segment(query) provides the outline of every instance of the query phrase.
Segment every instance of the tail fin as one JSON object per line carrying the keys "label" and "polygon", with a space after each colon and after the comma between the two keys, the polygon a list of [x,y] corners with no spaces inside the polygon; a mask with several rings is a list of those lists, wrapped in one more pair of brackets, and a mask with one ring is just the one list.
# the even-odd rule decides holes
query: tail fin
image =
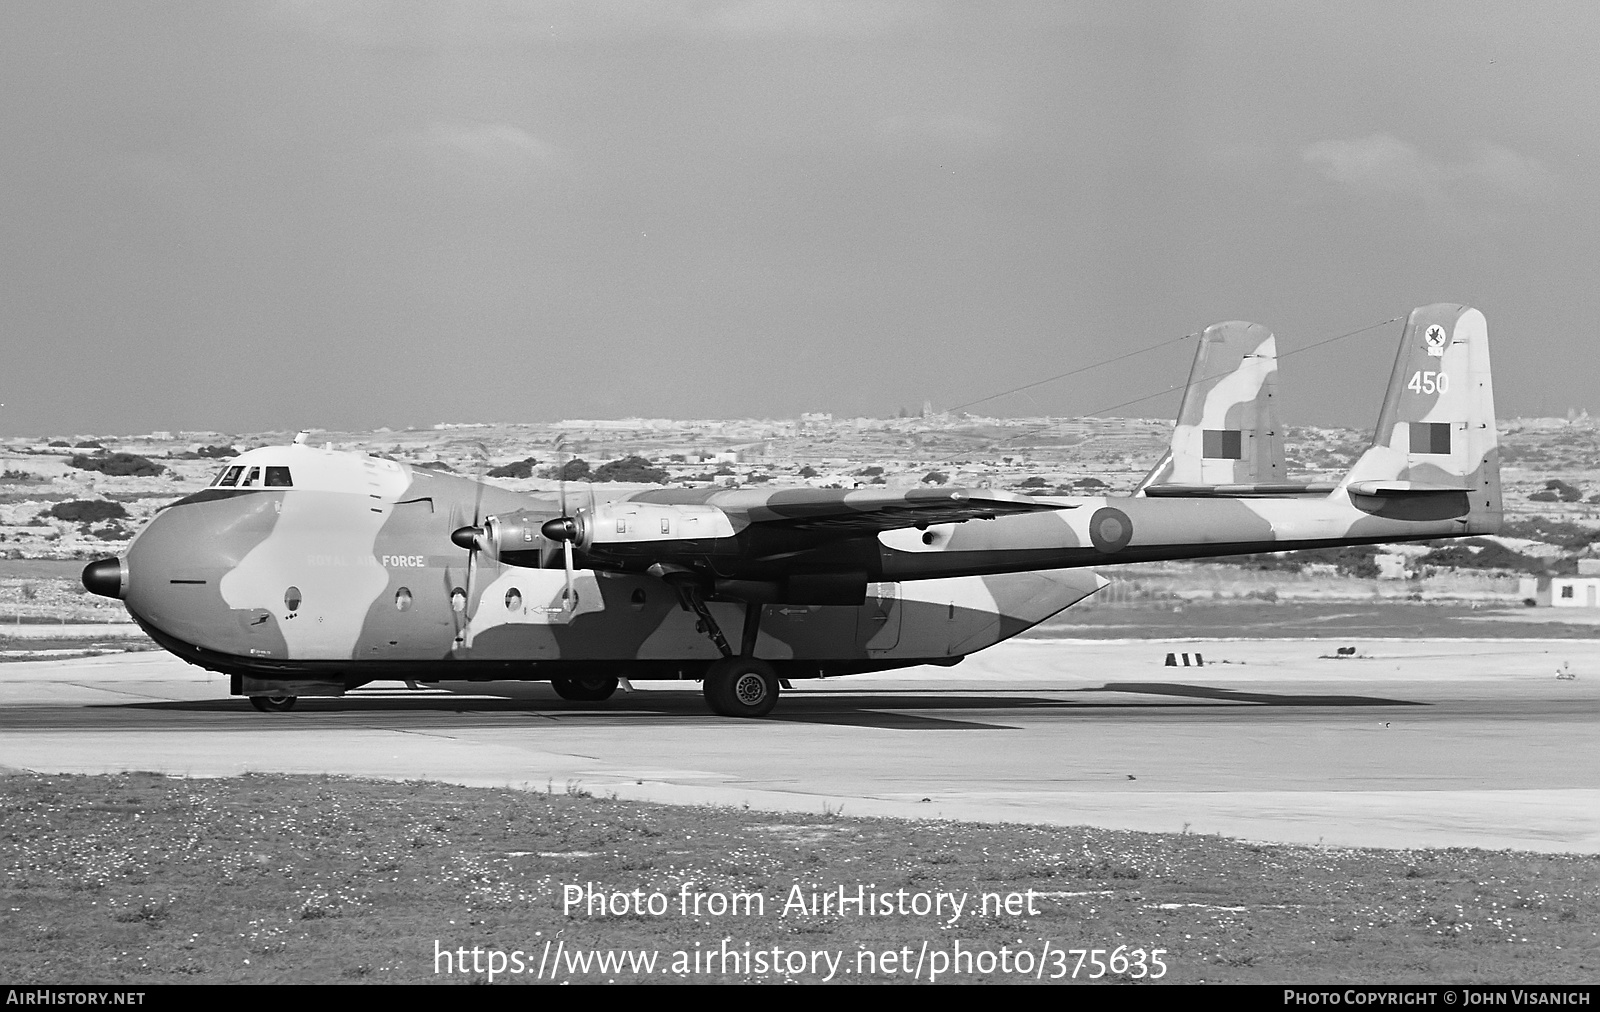
{"label": "tail fin", "polygon": [[1455,304],[1436,304],[1415,309],[1408,318],[1372,443],[1339,486],[1358,499],[1374,496],[1391,500],[1466,491],[1468,533],[1493,533],[1498,530],[1502,504],[1486,318],[1479,310]]}
{"label": "tail fin", "polygon": [[1147,494],[1151,485],[1179,487],[1261,485],[1284,482],[1286,466],[1281,433],[1276,416],[1276,351],[1274,334],[1259,325],[1235,320],[1210,326],[1201,335],[1168,452],[1135,489],[1134,495]]}

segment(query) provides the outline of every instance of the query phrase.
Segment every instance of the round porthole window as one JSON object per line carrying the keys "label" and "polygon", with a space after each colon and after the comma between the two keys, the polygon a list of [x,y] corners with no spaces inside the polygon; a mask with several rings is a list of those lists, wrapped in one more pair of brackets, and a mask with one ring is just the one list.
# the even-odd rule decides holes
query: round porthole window
{"label": "round porthole window", "polygon": [[519,612],[522,608],[522,596],[517,588],[512,588],[505,594],[505,606],[508,612]]}
{"label": "round porthole window", "polygon": [[411,608],[413,599],[412,594],[408,588],[402,587],[397,590],[395,597],[395,606],[397,610],[402,612],[407,611]]}
{"label": "round porthole window", "polygon": [[457,613],[464,613],[467,599],[465,591],[460,586],[452,589],[450,597],[452,610]]}
{"label": "round porthole window", "polygon": [[297,587],[291,586],[286,590],[284,597],[284,602],[287,609],[290,613],[296,612],[300,606],[303,600],[301,592]]}

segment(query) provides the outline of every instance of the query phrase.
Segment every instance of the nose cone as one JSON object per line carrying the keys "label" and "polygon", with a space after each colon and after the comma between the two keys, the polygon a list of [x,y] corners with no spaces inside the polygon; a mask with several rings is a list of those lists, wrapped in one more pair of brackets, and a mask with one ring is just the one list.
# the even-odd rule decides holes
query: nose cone
{"label": "nose cone", "polygon": [[82,572],[82,583],[88,591],[104,596],[121,599],[125,586],[124,562],[119,558],[106,558],[90,563]]}

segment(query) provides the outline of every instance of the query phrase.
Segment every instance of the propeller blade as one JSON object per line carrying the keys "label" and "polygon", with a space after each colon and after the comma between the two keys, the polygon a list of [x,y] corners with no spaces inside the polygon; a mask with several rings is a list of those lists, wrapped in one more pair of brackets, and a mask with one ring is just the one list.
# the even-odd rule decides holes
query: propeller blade
{"label": "propeller blade", "polygon": [[556,460],[560,516],[541,524],[541,533],[547,540],[558,541],[562,544],[565,579],[565,588],[562,605],[563,611],[570,614],[575,607],[573,542],[579,537],[579,526],[576,520],[567,513],[565,434],[560,433],[552,441]]}
{"label": "propeller blade", "polygon": [[559,504],[560,512],[563,516],[567,516],[566,499],[566,487],[564,449],[565,441],[564,434],[558,434],[553,440],[553,451],[555,455],[558,480],[559,498]]}
{"label": "propeller blade", "polygon": [[475,486],[472,521],[470,525],[458,527],[449,535],[452,543],[468,552],[464,592],[466,598],[465,605],[458,620],[458,643],[463,635],[465,623],[470,623],[478,564],[478,553],[487,547],[490,536],[481,511],[485,480],[490,460],[490,453],[481,441],[473,444],[474,455],[477,459],[477,469],[473,478]]}
{"label": "propeller blade", "polygon": [[563,602],[563,610],[569,613],[575,609],[576,599],[573,587],[574,572],[573,561],[573,549],[571,540],[563,540],[564,554],[565,577],[566,587]]}
{"label": "propeller blade", "polygon": [[478,460],[478,469],[474,477],[476,485],[473,518],[473,525],[481,524],[481,512],[482,492],[490,461],[490,454],[485,445],[480,441],[473,444]]}

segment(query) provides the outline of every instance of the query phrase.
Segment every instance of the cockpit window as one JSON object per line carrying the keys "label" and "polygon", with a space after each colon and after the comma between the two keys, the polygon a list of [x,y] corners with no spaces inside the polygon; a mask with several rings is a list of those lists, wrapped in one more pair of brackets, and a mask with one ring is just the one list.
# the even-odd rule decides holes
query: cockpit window
{"label": "cockpit window", "polygon": [[213,487],[219,486],[230,469],[225,464],[217,473],[210,484]]}
{"label": "cockpit window", "polygon": [[218,486],[225,487],[230,487],[235,485],[240,475],[246,469],[242,466],[230,466],[217,482]]}
{"label": "cockpit window", "polygon": [[240,487],[252,487],[260,484],[261,474],[261,469],[258,467],[251,467],[247,475],[240,483]]}
{"label": "cockpit window", "polygon": [[266,466],[265,471],[265,486],[270,487],[292,487],[292,482],[289,468],[285,466]]}

